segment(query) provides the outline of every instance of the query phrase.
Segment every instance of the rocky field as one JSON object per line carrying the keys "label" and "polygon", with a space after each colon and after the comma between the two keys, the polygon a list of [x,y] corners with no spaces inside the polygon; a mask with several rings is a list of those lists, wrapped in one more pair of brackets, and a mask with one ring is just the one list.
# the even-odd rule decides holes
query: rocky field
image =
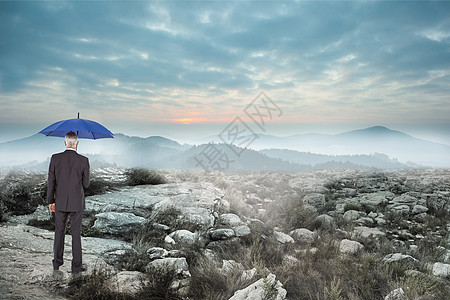
{"label": "rocky field", "polygon": [[450,170],[430,169],[412,169],[393,171],[367,170],[318,171],[306,173],[241,173],[129,170],[106,168],[93,171],[91,187],[87,192],[82,241],[84,258],[89,270],[81,276],[74,277],[69,274],[71,253],[70,235],[66,237],[65,263],[60,271],[53,271],[51,265],[53,241],[52,218],[45,205],[46,175],[22,172],[1,174],[0,231],[0,299],[234,299],[450,299]]}

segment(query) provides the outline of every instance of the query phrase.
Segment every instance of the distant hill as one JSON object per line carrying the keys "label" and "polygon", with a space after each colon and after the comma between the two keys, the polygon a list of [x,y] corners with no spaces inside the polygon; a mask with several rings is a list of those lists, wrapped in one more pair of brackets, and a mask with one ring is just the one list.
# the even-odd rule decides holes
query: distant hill
{"label": "distant hill", "polygon": [[[361,168],[377,168],[381,169],[400,168],[412,167],[413,165],[409,165],[399,162],[395,159],[391,159],[385,154],[376,153],[369,155],[364,154],[358,155],[330,155],[318,154],[307,152],[301,152],[293,150],[279,149],[266,149],[258,151],[270,157],[277,158],[293,163],[309,165],[314,168],[327,168],[326,166],[336,166],[335,169],[339,166],[350,169]],[[327,167],[330,168],[334,167]]]}
{"label": "distant hill", "polygon": [[[341,169],[382,168],[380,169],[399,168],[421,165],[437,167],[450,167],[450,147],[415,138],[406,134],[379,126],[332,135],[318,134],[306,134],[283,137],[261,135],[250,145],[253,149],[244,149],[219,143],[214,144],[218,151],[230,158],[229,166],[223,169],[234,170],[301,171],[315,169],[337,168]],[[196,146],[184,144],[159,136],[153,136],[145,138],[116,134],[114,139],[80,140],[78,152],[89,157],[93,165],[114,164],[125,167],[141,167],[167,169],[203,169],[196,159],[211,145],[206,143]],[[55,137],[46,137],[40,133],[29,137],[0,144],[0,166],[17,166],[32,167],[44,170],[48,167],[48,162],[51,154],[64,151],[64,139]]]}
{"label": "distant hill", "polygon": [[450,167],[450,146],[419,139],[399,131],[389,129],[382,126],[375,126],[364,129],[355,130],[333,135],[327,134],[301,134],[285,137],[279,137],[267,135],[259,135],[257,139],[252,143],[251,147],[256,150],[269,149],[284,149],[328,155],[355,155],[381,153],[388,155],[391,158],[395,158],[404,163],[412,162],[420,165],[436,167]]}

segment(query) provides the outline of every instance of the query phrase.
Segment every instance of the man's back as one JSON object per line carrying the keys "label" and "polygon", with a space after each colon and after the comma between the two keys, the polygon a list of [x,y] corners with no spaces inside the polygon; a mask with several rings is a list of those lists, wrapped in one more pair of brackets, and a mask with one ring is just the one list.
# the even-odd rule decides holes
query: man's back
{"label": "man's back", "polygon": [[49,204],[55,202],[55,209],[59,211],[83,211],[85,206],[84,197],[84,192],[83,188],[87,188],[89,185],[89,163],[88,158],[78,154],[75,150],[67,150],[66,151],[53,155],[50,162],[48,180],[48,193],[47,198]]}

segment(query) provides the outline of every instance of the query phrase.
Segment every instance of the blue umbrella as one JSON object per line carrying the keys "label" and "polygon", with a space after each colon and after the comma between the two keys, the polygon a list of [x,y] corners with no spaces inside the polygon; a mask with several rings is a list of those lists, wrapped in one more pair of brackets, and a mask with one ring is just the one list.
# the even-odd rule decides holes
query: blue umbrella
{"label": "blue umbrella", "polygon": [[79,138],[90,139],[114,138],[114,134],[106,128],[100,124],[96,122],[89,120],[79,118],[79,112],[78,114],[78,118],[65,120],[60,121],[53,124],[40,131],[39,133],[49,136],[65,137],[66,133],[72,131],[77,133]]}

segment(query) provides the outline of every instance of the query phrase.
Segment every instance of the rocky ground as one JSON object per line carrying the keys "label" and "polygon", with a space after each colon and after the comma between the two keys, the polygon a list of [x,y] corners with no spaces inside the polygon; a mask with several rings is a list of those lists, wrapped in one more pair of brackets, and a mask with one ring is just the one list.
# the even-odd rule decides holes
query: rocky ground
{"label": "rocky ground", "polygon": [[[124,170],[116,169],[96,170],[95,176],[103,182],[114,182],[117,186],[87,197],[82,239],[84,262],[89,266],[83,282],[92,280],[99,270],[107,270],[107,276],[102,277],[101,286],[116,296],[129,295],[130,299],[144,298],[142,291],[149,287],[155,288],[153,274],[171,274],[169,284],[157,282],[161,290],[170,290],[165,299],[331,299],[446,299],[450,294],[450,170],[418,169],[391,171],[368,170],[362,171],[319,171],[308,173],[244,173],[164,172],[167,184],[130,186],[119,184],[125,180]],[[51,269],[53,233],[42,226],[51,219],[46,207],[41,206],[32,214],[9,217],[8,221],[0,223],[0,299],[64,299],[77,295],[75,280],[70,276],[70,235],[66,236],[65,263],[59,272]]]}

